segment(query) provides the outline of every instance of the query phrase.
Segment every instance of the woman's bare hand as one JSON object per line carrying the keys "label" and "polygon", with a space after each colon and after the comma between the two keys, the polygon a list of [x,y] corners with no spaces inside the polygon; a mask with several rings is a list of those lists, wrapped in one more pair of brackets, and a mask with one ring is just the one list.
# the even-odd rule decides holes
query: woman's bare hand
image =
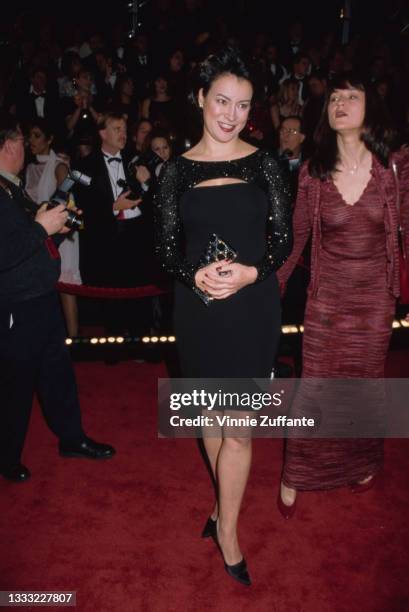
{"label": "woman's bare hand", "polygon": [[227,261],[213,263],[199,270],[195,276],[195,280],[197,287],[215,299],[225,299],[236,293],[244,287],[255,282],[257,275],[257,271],[255,267]]}

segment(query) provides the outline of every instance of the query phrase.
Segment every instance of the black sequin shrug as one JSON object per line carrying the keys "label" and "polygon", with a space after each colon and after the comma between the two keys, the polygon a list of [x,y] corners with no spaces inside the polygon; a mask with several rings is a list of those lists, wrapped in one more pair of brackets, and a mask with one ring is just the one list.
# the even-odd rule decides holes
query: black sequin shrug
{"label": "black sequin shrug", "polygon": [[270,154],[259,149],[251,154],[241,158],[229,161],[194,161],[181,156],[164,164],[160,177],[158,190],[155,199],[156,227],[156,252],[165,270],[187,286],[194,287],[194,277],[198,269],[196,265],[185,258],[183,248],[183,233],[179,205],[181,195],[202,182],[218,178],[232,178],[259,186],[267,195],[269,206],[266,228],[266,247],[264,256],[256,265],[258,273],[257,282],[261,281],[283,264],[291,251],[292,244],[290,188],[283,180],[278,164]]}

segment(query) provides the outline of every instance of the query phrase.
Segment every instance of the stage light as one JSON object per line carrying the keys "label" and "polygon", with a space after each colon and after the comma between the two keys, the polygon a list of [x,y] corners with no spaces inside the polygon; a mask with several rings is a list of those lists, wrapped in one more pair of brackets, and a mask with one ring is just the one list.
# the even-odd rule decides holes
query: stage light
{"label": "stage light", "polygon": [[[168,336],[164,335],[159,336],[153,335],[154,336],[133,337],[129,336],[107,337],[85,337],[65,338],[65,344],[69,346],[76,344],[82,344],[103,345],[107,343],[112,344],[128,344],[136,345],[140,343],[147,344],[156,344],[175,343],[178,339],[173,335]],[[286,324],[281,327],[281,331],[283,335],[292,335],[303,334],[305,330],[304,325]],[[409,322],[404,319],[392,321],[392,326],[393,330],[409,330]]]}
{"label": "stage light", "polygon": [[282,326],[282,333],[285,334],[294,334],[298,333],[298,329],[296,325],[286,325]]}

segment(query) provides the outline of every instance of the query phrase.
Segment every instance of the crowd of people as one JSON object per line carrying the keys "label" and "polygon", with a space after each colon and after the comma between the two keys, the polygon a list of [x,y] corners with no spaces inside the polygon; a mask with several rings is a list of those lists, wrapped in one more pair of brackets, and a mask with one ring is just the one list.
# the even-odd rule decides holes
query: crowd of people
{"label": "crowd of people", "polygon": [[[23,40],[9,74],[0,127],[1,263],[0,360],[4,386],[0,472],[11,481],[27,480],[30,471],[20,463],[34,391],[38,391],[46,421],[59,440],[60,455],[100,459],[113,457],[114,448],[89,439],[82,428],[75,379],[64,341],[64,332],[55,286],[58,274],[67,289],[61,296],[68,334],[78,335],[77,303],[68,286],[82,283],[99,288],[132,288],[151,283],[164,271],[175,280],[174,322],[182,373],[185,378],[269,378],[274,368],[281,326],[281,298],[302,254],[309,258],[311,273],[304,324],[303,378],[382,378],[399,287],[399,247],[409,252],[409,221],[408,90],[404,77],[409,59],[407,52],[394,56],[381,40],[375,41],[370,54],[361,54],[360,37],[341,47],[329,34],[321,43],[307,39],[301,21],[294,22],[281,46],[262,33],[241,41],[225,30],[229,44],[219,50],[220,37],[191,20],[178,45],[152,54],[149,34],[139,32],[125,44],[117,30],[110,40],[95,32],[83,40],[72,40],[58,52],[51,39]],[[383,462],[383,440],[321,440],[289,439],[287,443],[277,508],[286,520],[295,514],[297,491],[350,486],[355,493],[373,487]],[[217,434],[203,439],[216,487],[216,499],[202,534],[216,542],[229,576],[247,586],[252,581],[239,543],[237,525],[251,465],[251,435],[228,436],[221,426]],[[108,333],[126,332],[138,336],[150,329],[151,300],[105,300],[104,321]],[[302,416],[315,407],[315,397],[304,397],[301,386],[291,407]],[[201,262],[210,239],[228,253],[223,260]],[[70,177],[76,186],[67,191],[67,201],[49,209],[45,203],[51,201]],[[69,211],[79,212],[79,230],[67,228]],[[398,225],[404,225],[407,241],[398,245]]]}
{"label": "crowd of people", "polygon": [[[243,34],[216,19],[212,21],[201,2],[181,3],[178,16],[164,2],[152,5],[146,28],[127,39],[125,25],[116,27],[108,34],[94,30],[84,33],[78,28],[66,28],[57,33],[46,19],[35,37],[28,24],[14,28],[3,69],[1,109],[17,118],[27,139],[26,162],[22,177],[31,198],[39,204],[49,198],[63,181],[69,169],[79,169],[91,178],[91,187],[75,186],[70,197],[70,205],[82,209],[83,221],[80,231],[73,231],[60,247],[62,270],[60,281],[70,285],[81,284],[104,287],[130,287],[157,282],[160,275],[153,252],[153,197],[162,163],[192,147],[200,137],[200,116],[189,100],[199,63],[219,47],[221,42],[239,44],[250,60],[255,88],[251,111],[241,134],[245,141],[274,155],[289,175],[295,201],[299,167],[314,151],[313,135],[324,105],[326,93],[334,78],[346,70],[359,69],[373,85],[394,119],[402,145],[408,138],[409,94],[404,76],[408,69],[409,57],[399,42],[391,49],[381,37],[370,39],[357,35],[342,46],[333,33],[311,36],[301,20],[294,20],[281,40],[273,40],[265,31]],[[123,302],[102,305],[106,332],[148,333],[152,326],[150,303]],[[79,335],[78,309],[75,295],[67,291],[61,294],[68,335]],[[137,325],[127,314],[122,329],[115,322],[120,311],[139,311]]]}

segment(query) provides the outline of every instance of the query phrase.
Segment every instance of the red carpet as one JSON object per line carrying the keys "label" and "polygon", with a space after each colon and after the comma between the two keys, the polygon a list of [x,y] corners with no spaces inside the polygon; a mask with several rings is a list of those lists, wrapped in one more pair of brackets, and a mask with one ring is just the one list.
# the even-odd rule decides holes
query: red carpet
{"label": "red carpet", "polygon": [[[18,486],[0,479],[1,513],[0,538],[0,590],[77,590],[77,610],[84,612],[191,612],[409,612],[409,440],[387,441],[385,471],[378,488],[356,497],[345,489],[324,493],[302,493],[295,518],[285,523],[275,507],[282,449],[281,441],[255,440],[254,462],[240,523],[241,541],[254,582],[249,589],[233,582],[226,574],[214,544],[198,537],[213,503],[208,477],[194,440],[173,441],[156,438],[156,377],[165,375],[164,367],[127,362],[111,368],[99,363],[80,363],[77,368],[86,431],[96,439],[114,444],[119,452],[113,461],[101,462],[60,458],[56,453],[56,441],[35,409],[24,456],[33,476],[30,482]],[[391,353],[388,372],[396,376],[409,376],[408,353]]]}

